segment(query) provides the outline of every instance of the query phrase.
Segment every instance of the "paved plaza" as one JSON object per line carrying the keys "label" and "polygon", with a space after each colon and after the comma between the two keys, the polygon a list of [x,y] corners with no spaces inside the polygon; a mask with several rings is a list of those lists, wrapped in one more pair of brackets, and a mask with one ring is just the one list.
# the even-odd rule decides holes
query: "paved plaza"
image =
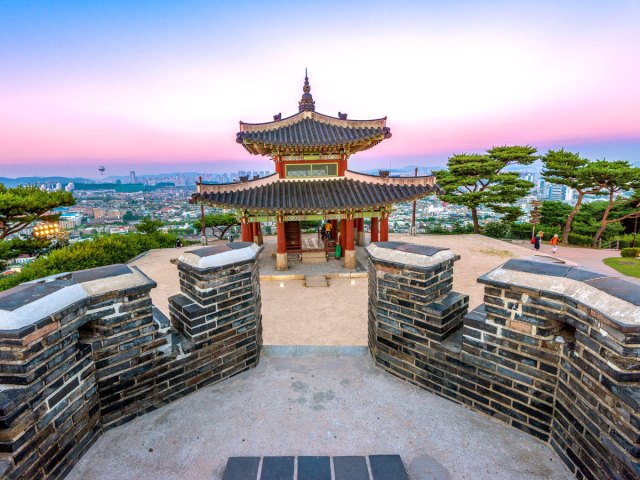
{"label": "paved plaza", "polygon": [[128,480],[133,478],[167,480],[212,480],[221,478],[227,458],[233,456],[290,455],[345,455],[400,454],[413,480],[497,479],[542,479],[567,480],[573,477],[548,446],[535,438],[400,380],[376,368],[364,348],[344,349],[326,354],[300,349],[272,349],[268,348],[258,367],[221,383],[198,391],[118,428],[106,432],[82,458],[69,476],[68,480]]}
{"label": "paved plaza", "polygon": [[[327,345],[342,346],[367,344],[367,302],[366,253],[363,247],[356,247],[358,267],[355,271],[343,269],[340,261],[333,259],[321,264],[303,264],[292,255],[289,264],[290,270],[283,272],[275,271],[275,236],[267,236],[259,261],[261,281],[264,345]],[[536,253],[527,242],[516,244],[477,235],[421,235],[415,236],[391,234],[390,241],[402,241],[449,248],[462,258],[455,264],[453,290],[470,296],[470,311],[483,302],[484,288],[476,279],[512,258],[525,257]],[[180,250],[172,249],[154,250],[132,262],[158,283],[158,287],[151,291],[154,304],[168,316],[168,297],[179,293],[178,271],[169,261],[179,256],[181,252],[198,247],[188,247]],[[602,262],[602,258],[618,256],[619,252],[612,250],[594,250],[582,248],[560,248],[557,257],[608,273],[619,274]],[[328,275],[328,288],[306,288],[304,275]],[[551,255],[550,247],[544,244],[540,254]]]}

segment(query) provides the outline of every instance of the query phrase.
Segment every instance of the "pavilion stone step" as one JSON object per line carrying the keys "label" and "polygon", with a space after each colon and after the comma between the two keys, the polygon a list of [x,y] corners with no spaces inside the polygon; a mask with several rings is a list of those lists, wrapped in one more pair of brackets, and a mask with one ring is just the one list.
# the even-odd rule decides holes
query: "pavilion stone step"
{"label": "pavilion stone step", "polygon": [[371,455],[367,456],[309,456],[251,457],[229,457],[222,480],[291,480],[295,479],[300,480],[408,480],[408,476],[400,455]]}
{"label": "pavilion stone step", "polygon": [[325,275],[305,275],[305,287],[327,287],[329,286]]}
{"label": "pavilion stone step", "polygon": [[309,264],[313,264],[326,263],[327,259],[326,258],[326,254],[324,250],[319,251],[302,251],[302,263]]}

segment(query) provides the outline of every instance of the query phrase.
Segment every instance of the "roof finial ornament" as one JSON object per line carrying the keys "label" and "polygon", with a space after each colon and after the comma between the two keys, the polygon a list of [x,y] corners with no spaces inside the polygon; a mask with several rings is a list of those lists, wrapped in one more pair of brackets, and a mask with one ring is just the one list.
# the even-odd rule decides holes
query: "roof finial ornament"
{"label": "roof finial ornament", "polygon": [[310,86],[308,78],[307,68],[305,66],[305,79],[303,89],[303,94],[301,99],[299,102],[299,112],[308,111],[315,111],[315,102],[312,97],[310,93]]}

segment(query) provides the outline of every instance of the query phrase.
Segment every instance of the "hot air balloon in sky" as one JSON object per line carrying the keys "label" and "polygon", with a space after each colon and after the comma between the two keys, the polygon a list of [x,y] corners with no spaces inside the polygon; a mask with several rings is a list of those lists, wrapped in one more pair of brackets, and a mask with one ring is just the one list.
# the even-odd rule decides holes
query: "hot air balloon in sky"
{"label": "hot air balloon in sky", "polygon": [[105,171],[106,170],[104,166],[99,166],[98,171],[99,171],[101,175],[103,175]]}

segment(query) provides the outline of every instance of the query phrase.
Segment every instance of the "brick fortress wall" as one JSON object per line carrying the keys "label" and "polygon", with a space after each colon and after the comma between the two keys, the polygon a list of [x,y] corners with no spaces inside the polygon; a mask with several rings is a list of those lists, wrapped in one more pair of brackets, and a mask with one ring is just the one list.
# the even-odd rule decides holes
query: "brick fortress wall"
{"label": "brick fortress wall", "polygon": [[20,286],[0,294],[0,477],[13,479],[62,478],[105,429],[117,426],[204,386],[223,380],[257,364],[261,345],[260,297],[257,264],[258,247],[249,243],[234,243],[227,246],[203,248],[182,255],[178,261],[182,294],[171,298],[172,323],[153,309],[149,292],[156,284],[134,267],[116,265],[67,274]]}
{"label": "brick fortress wall", "polygon": [[464,316],[467,305],[466,297],[451,292],[452,266],[457,257],[448,250],[390,242],[369,245],[369,348],[376,364],[393,374],[430,391],[479,411],[548,442],[577,478],[636,479],[640,474],[640,285],[541,257],[513,260],[478,279],[485,284],[485,304]]}

